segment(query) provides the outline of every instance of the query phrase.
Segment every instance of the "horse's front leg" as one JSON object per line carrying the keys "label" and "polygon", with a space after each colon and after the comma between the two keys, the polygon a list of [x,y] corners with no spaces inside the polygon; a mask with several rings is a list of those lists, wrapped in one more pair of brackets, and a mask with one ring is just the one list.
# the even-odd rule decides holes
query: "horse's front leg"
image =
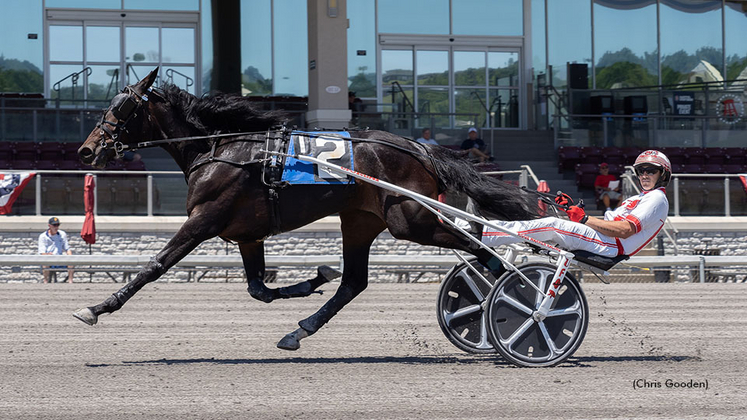
{"label": "horse's front leg", "polygon": [[215,218],[195,217],[190,217],[159,253],[139,272],[135,278],[100,304],[75,311],[72,315],[90,326],[97,323],[99,314],[111,313],[119,309],[135,294],[145,285],[157,279],[170,268],[187,255],[202,242],[219,234],[221,228],[213,227],[211,222]]}
{"label": "horse's front leg", "polygon": [[285,336],[277,345],[280,349],[291,350],[297,350],[300,346],[300,340],[313,334],[333,317],[347,304],[351,301],[367,287],[368,263],[370,247],[374,239],[385,228],[380,219],[370,213],[364,212],[355,212],[354,215],[348,214],[341,214],[343,241],[343,252],[344,266],[341,283],[333,297],[328,301],[314,314],[299,322],[299,328]]}

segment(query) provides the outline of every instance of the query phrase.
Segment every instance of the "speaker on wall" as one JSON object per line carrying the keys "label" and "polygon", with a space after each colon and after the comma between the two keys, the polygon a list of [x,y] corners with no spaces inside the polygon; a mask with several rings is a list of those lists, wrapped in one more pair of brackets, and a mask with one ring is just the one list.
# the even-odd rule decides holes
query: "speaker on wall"
{"label": "speaker on wall", "polygon": [[568,81],[570,88],[575,89],[589,89],[588,78],[588,64],[568,63]]}

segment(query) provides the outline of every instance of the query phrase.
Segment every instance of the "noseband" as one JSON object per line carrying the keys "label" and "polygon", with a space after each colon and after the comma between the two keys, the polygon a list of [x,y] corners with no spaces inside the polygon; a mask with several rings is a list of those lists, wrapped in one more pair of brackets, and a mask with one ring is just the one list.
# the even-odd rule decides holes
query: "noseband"
{"label": "noseband", "polygon": [[[108,150],[113,149],[117,158],[121,158],[124,154],[124,151],[129,149],[129,147],[117,139],[121,131],[127,132],[126,126],[131,119],[137,116],[138,110],[145,107],[148,100],[148,93],[140,96],[129,85],[120,92],[129,95],[117,106],[112,106],[109,110],[112,114],[117,119],[116,123],[106,119],[106,111],[97,125],[100,131],[101,146],[103,150]],[[149,87],[148,91],[149,93],[153,90]],[[104,136],[108,133],[109,139]]]}

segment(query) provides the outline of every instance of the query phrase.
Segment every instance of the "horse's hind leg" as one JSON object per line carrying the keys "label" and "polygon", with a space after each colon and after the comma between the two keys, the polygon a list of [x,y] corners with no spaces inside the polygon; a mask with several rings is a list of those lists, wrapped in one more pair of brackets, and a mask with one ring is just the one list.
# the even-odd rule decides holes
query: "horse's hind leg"
{"label": "horse's hind leg", "polygon": [[367,287],[368,262],[370,247],[375,238],[386,227],[380,219],[371,213],[360,211],[340,213],[342,225],[344,267],[341,283],[333,297],[327,302],[314,314],[299,322],[300,328],[286,335],[277,345],[280,349],[291,350],[297,350],[300,346],[300,340],[313,334],[333,317],[348,303]]}
{"label": "horse's hind leg", "polygon": [[282,287],[277,289],[268,288],[263,281],[265,272],[264,249],[264,242],[252,242],[250,243],[240,243],[239,247],[247,276],[247,290],[252,297],[265,303],[269,303],[276,299],[283,299],[295,297],[305,297],[315,293],[318,287],[341,276],[340,272],[328,266],[320,266],[317,270],[317,276],[311,279],[289,286]]}

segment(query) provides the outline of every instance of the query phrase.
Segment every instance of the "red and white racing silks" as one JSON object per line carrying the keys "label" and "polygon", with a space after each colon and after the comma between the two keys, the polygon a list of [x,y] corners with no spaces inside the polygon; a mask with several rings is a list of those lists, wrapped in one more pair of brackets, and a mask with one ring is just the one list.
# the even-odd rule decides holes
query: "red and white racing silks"
{"label": "red and white racing silks", "polygon": [[[625,239],[611,237],[600,233],[586,225],[552,217],[525,221],[501,222],[502,226],[509,230],[543,242],[554,244],[563,249],[570,250],[583,250],[607,257],[614,257],[618,255],[634,255],[657,235],[663,226],[669,210],[669,205],[663,187],[626,199],[617,209],[605,213],[605,220],[627,220],[635,227],[636,233]],[[520,239],[485,226],[483,233],[482,242],[491,247],[520,242]]]}
{"label": "red and white racing silks", "polygon": [[605,213],[605,220],[626,220],[632,223],[636,230],[635,234],[625,239],[618,238],[623,248],[621,254],[634,255],[654,238],[663,227],[669,210],[669,205],[664,188],[657,188],[626,199],[614,210]]}

